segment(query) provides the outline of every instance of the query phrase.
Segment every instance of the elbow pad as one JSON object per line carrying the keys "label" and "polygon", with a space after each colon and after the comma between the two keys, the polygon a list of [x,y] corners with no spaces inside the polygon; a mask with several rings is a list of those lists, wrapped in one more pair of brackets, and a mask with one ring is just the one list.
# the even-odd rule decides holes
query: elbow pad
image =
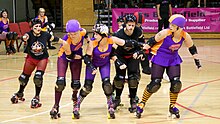
{"label": "elbow pad", "polygon": [[153,37],[149,38],[149,39],[146,43],[151,47],[155,45],[157,43],[155,39],[155,37]]}
{"label": "elbow pad", "polygon": [[189,49],[189,53],[190,51],[191,55],[198,54],[197,49],[195,45],[191,46]]}

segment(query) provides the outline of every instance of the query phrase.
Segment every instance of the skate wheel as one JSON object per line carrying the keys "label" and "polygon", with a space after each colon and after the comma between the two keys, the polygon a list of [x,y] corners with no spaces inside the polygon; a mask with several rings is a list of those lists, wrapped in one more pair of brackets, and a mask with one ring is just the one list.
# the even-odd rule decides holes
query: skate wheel
{"label": "skate wheel", "polygon": [[21,98],[18,100],[22,101],[25,101],[25,98]]}
{"label": "skate wheel", "polygon": [[140,113],[136,113],[136,116],[138,119],[141,118],[141,114]]}
{"label": "skate wheel", "polygon": [[72,115],[72,119],[79,119],[80,117],[80,115],[77,115],[73,113]]}

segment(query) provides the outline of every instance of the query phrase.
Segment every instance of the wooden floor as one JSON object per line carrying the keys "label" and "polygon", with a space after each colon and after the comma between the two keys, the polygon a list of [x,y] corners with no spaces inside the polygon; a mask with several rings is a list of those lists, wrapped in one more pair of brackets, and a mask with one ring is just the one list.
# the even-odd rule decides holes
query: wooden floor
{"label": "wooden floor", "polygon": [[[106,99],[102,90],[101,85],[100,75],[98,74],[95,81],[93,91],[84,101],[81,106],[81,118],[78,120],[72,120],[71,117],[72,107],[71,98],[70,75],[69,70],[67,74],[67,86],[63,94],[61,101],[61,106],[60,110],[62,118],[55,120],[50,119],[49,112],[54,103],[54,88],[57,75],[56,74],[56,68],[57,50],[50,50],[50,59],[44,78],[44,84],[42,90],[41,97],[42,107],[37,109],[30,109],[30,101],[35,93],[33,81],[33,74],[25,91],[26,101],[18,104],[11,104],[10,99],[13,93],[17,92],[19,84],[18,81],[18,77],[22,71],[25,55],[21,52],[9,56],[5,55],[4,44],[2,43],[0,48],[0,118],[0,123],[19,124],[37,124],[60,123],[65,124],[69,123],[84,124],[137,124],[169,124],[167,123],[174,124],[219,124],[220,122],[220,53],[220,39],[196,39],[195,43],[198,47],[203,68],[200,72],[197,71],[192,58],[186,47],[181,48],[180,53],[183,59],[181,80],[184,84],[180,93],[177,106],[180,110],[181,119],[174,119],[167,118],[169,99],[169,87],[170,83],[164,80],[159,91],[152,96],[147,103],[141,119],[137,119],[133,114],[128,112],[129,101],[128,96],[128,89],[126,84],[122,97],[122,103],[124,104],[116,113],[116,119],[112,120],[107,119]],[[138,96],[141,97],[145,87],[149,82],[149,76],[142,74],[142,76],[138,91]],[[81,80],[82,83],[84,80],[84,69],[85,65],[83,65]],[[115,72],[114,68],[112,66],[111,80],[113,79]]]}

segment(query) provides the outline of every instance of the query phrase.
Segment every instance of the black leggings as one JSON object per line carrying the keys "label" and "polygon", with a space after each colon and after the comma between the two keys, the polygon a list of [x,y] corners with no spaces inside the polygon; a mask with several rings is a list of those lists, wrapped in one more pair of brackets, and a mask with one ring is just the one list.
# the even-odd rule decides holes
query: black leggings
{"label": "black leggings", "polygon": [[151,79],[161,79],[163,78],[163,74],[166,68],[166,72],[170,80],[174,78],[175,77],[180,77],[180,69],[181,69],[180,65],[170,66],[166,67],[162,66],[152,63],[152,67],[151,72],[152,70],[151,75]]}

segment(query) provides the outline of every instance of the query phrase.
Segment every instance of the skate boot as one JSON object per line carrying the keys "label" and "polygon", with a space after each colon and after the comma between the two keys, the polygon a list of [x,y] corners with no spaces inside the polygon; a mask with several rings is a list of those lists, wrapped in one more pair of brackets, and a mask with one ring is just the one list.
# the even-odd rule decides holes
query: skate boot
{"label": "skate boot", "polygon": [[180,118],[180,116],[178,108],[177,109],[174,105],[170,105],[169,107],[169,111],[170,113],[169,117],[176,118]]}
{"label": "skate boot", "polygon": [[113,102],[113,109],[116,110],[119,105],[120,107],[121,99],[119,98],[115,98],[115,100]]}
{"label": "skate boot", "polygon": [[74,106],[72,115],[72,119],[79,119],[80,117],[80,112],[79,114],[80,107],[78,103],[77,102]]}
{"label": "skate boot", "polygon": [[9,55],[12,53],[11,49],[9,48],[11,47],[6,47],[6,54]]}
{"label": "skate boot", "polygon": [[42,106],[42,104],[40,102],[39,97],[37,97],[35,96],[31,101],[31,106],[29,107],[33,108],[37,108]]}
{"label": "skate boot", "polygon": [[115,119],[115,113],[114,115],[115,111],[113,107],[109,107],[107,115],[108,117],[108,119]]}
{"label": "skate boot", "polygon": [[11,102],[14,104],[18,103],[18,100],[23,101],[25,101],[25,98],[23,98],[24,94],[22,93],[14,93],[11,99]]}
{"label": "skate boot", "polygon": [[136,99],[135,98],[131,98],[130,101],[131,108],[130,106],[128,109],[130,112],[131,113],[137,112],[136,111],[137,106]]}
{"label": "skate boot", "polygon": [[137,118],[141,118],[141,114],[143,113],[143,109],[145,105],[143,102],[141,102],[137,104],[136,112],[136,116]]}
{"label": "skate boot", "polygon": [[16,53],[16,50],[14,46],[10,46],[10,50],[11,48],[12,53]]}
{"label": "skate boot", "polygon": [[59,106],[54,106],[50,112],[51,119],[57,119],[61,117],[59,111]]}

